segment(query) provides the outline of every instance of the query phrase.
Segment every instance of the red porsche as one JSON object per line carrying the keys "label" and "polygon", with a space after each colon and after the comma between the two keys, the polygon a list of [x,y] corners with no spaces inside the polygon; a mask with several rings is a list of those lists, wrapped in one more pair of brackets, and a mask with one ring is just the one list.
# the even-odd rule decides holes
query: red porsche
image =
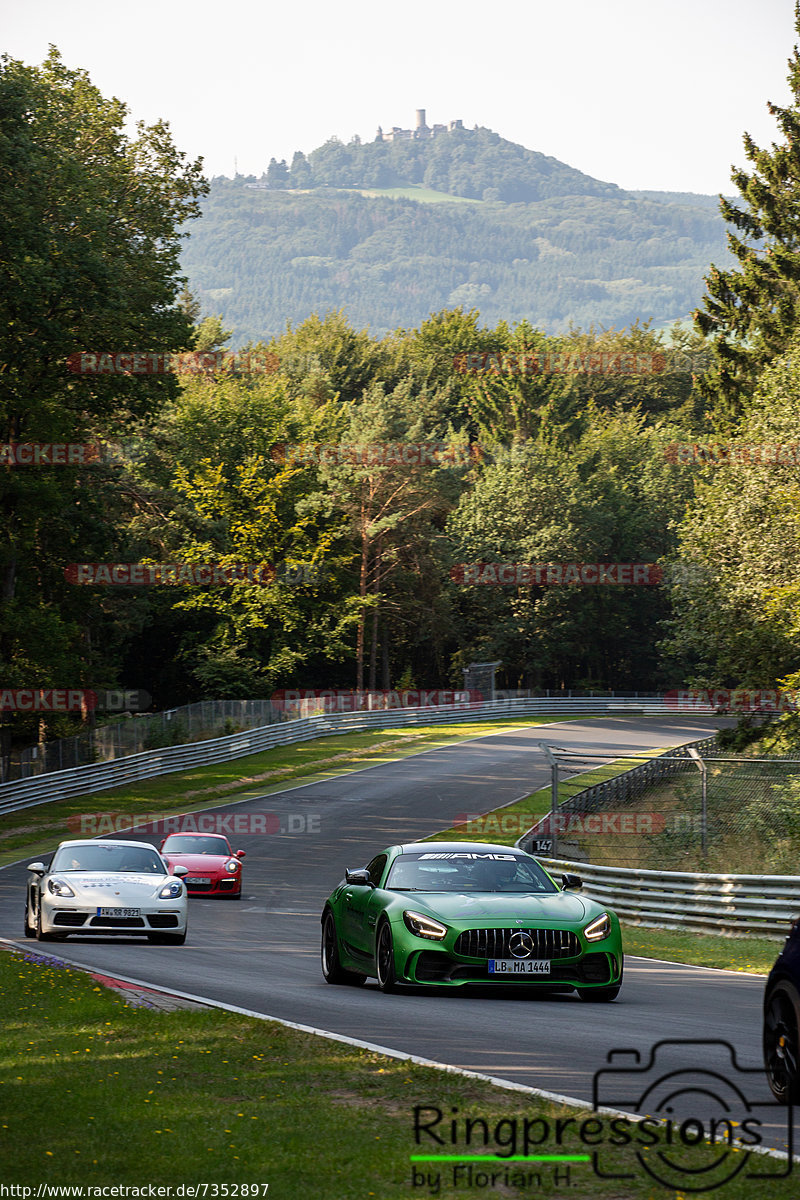
{"label": "red porsche", "polygon": [[233,852],[225,835],[190,833],[169,835],[161,844],[161,851],[171,870],[176,865],[182,865],[188,868],[188,874],[183,877],[188,895],[215,895],[240,900],[242,892],[242,876],[241,859],[246,856],[243,850]]}

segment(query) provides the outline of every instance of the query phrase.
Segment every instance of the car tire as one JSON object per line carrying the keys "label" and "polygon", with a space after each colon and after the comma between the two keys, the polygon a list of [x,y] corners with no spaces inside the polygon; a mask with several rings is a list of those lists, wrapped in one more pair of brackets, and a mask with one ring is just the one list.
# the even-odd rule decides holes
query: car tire
{"label": "car tire", "polygon": [[361,986],[365,981],[366,976],[345,969],[341,965],[334,915],[329,908],[325,914],[323,921],[321,944],[321,966],[323,975],[327,983],[333,985],[344,985]]}
{"label": "car tire", "polygon": [[148,940],[150,943],[166,945],[183,945],[186,940],[186,931],[180,934],[158,933],[151,933],[147,935]]}
{"label": "car tire", "polygon": [[765,997],[762,1045],[765,1069],[770,1089],[779,1103],[788,1105],[800,1102],[800,997],[795,987],[788,980],[779,980]]}
{"label": "car tire", "polygon": [[28,920],[29,914],[29,905],[27,899],[26,902],[24,924],[24,936],[27,938],[32,938],[36,936],[36,931],[35,927],[30,925]]}
{"label": "car tire", "polygon": [[607,987],[581,988],[576,989],[580,999],[587,1002],[609,1002],[616,999],[621,989],[621,983]]}
{"label": "car tire", "polygon": [[397,980],[395,967],[393,941],[390,927],[388,921],[383,921],[378,931],[376,945],[376,965],[378,984],[381,991],[385,993],[390,993],[397,990]]}
{"label": "car tire", "polygon": [[35,936],[38,941],[49,941],[56,940],[55,936],[51,933],[46,933],[42,931],[41,910],[41,901],[40,903],[37,915],[37,922],[35,932]]}

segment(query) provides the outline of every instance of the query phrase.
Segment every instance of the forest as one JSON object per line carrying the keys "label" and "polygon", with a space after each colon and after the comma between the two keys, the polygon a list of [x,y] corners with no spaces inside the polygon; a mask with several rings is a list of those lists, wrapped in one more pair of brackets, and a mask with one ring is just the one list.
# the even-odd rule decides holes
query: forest
{"label": "forest", "polygon": [[[0,231],[5,245],[0,387],[0,444],[9,449],[0,460],[0,678],[1,688],[143,689],[157,710],[202,698],[260,698],[288,688],[454,688],[470,661],[498,661],[502,688],[792,687],[800,649],[800,485],[795,454],[756,454],[751,447],[796,445],[800,399],[800,252],[793,232],[800,189],[800,65],[793,61],[793,107],[776,112],[785,140],[768,151],[746,148],[752,171],[735,176],[739,199],[721,202],[721,213],[601,193],[538,200],[563,227],[548,261],[553,294],[573,284],[569,255],[603,255],[569,205],[627,204],[641,234],[663,219],[661,246],[626,241],[619,208],[604,210],[609,244],[624,246],[638,278],[682,263],[678,226],[699,271],[698,236],[720,246],[717,226],[728,226],[730,255],[712,260],[692,327],[656,328],[634,285],[620,292],[623,316],[556,329],[509,309],[491,320],[467,293],[436,305],[413,259],[397,258],[426,315],[383,331],[363,327],[320,286],[316,305],[275,332],[253,311],[254,335],[243,341],[186,284],[182,242],[187,225],[208,228],[209,204],[253,226],[239,242],[221,219],[214,228],[219,261],[273,254],[278,278],[283,257],[354,254],[378,281],[386,245],[405,227],[435,259],[456,227],[435,224],[444,206],[248,191],[235,182],[210,187],[160,124],[126,136],[123,111],[53,53],[40,69],[4,59],[0,75],[0,134],[13,157],[13,180],[0,176]],[[79,715],[3,713],[2,748],[72,731]],[[524,256],[528,208],[511,205],[488,258]],[[25,457],[21,445],[94,446],[92,455]],[[81,374],[69,367],[83,352],[116,356],[108,369]],[[603,576],[596,585],[584,567],[649,563],[659,569]],[[464,238],[478,237],[473,204],[452,205]],[[289,229],[293,204],[316,214],[303,240]],[[137,370],[148,355],[173,364],[180,351],[187,369]],[[558,576],[518,567],[564,567]],[[464,568],[494,563],[488,575]]]}
{"label": "forest", "polygon": [[549,333],[567,332],[571,326],[615,328],[650,319],[658,329],[687,318],[702,296],[704,276],[711,262],[729,265],[724,223],[715,209],[698,202],[671,202],[612,189],[595,193],[583,191],[521,203],[490,201],[425,203],[403,195],[363,194],[357,190],[271,190],[241,178],[212,180],[209,194],[200,200],[202,219],[194,222],[180,261],[205,312],[220,313],[235,345],[282,333],[312,313],[343,309],[351,323],[381,338],[399,327],[414,328],[433,312],[459,307],[477,310],[486,325],[526,320]]}

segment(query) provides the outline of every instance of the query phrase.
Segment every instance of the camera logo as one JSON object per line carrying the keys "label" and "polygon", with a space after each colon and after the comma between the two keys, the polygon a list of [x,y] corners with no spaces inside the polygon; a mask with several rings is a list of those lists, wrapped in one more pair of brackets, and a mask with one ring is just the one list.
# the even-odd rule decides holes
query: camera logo
{"label": "camera logo", "polygon": [[[606,1066],[595,1073],[593,1083],[593,1109],[614,1108],[617,1112],[610,1145],[633,1145],[641,1170],[664,1187],[692,1194],[715,1190],[737,1176],[746,1181],[788,1177],[792,1168],[792,1108],[781,1105],[771,1096],[763,1068],[742,1068],[732,1045],[723,1040],[665,1039],[654,1044],[645,1063],[636,1049],[609,1051]],[[594,1171],[600,1178],[629,1179],[635,1176],[614,1171],[600,1149],[593,1154]],[[781,1153],[763,1153],[768,1143],[782,1147]],[[754,1185],[753,1195],[764,1194]]]}

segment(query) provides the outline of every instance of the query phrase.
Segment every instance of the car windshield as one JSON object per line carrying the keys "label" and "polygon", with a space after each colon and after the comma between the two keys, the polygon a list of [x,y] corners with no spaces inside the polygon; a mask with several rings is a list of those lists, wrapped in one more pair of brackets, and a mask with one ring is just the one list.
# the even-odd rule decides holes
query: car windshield
{"label": "car windshield", "polygon": [[90,845],[66,846],[58,849],[51,866],[52,872],[87,871],[114,872],[127,872],[164,875],[166,873],[163,861],[155,850],[140,846],[110,845],[100,842]]}
{"label": "car windshield", "polygon": [[218,836],[201,836],[197,837],[189,836],[171,835],[165,842],[162,848],[162,852],[171,854],[186,853],[209,855],[231,856],[231,851],[226,839]]}
{"label": "car windshield", "polygon": [[438,852],[433,850],[399,855],[393,863],[386,884],[387,888],[400,891],[469,892],[516,894],[551,894],[557,892],[558,888],[534,859],[511,852],[450,851]]}

